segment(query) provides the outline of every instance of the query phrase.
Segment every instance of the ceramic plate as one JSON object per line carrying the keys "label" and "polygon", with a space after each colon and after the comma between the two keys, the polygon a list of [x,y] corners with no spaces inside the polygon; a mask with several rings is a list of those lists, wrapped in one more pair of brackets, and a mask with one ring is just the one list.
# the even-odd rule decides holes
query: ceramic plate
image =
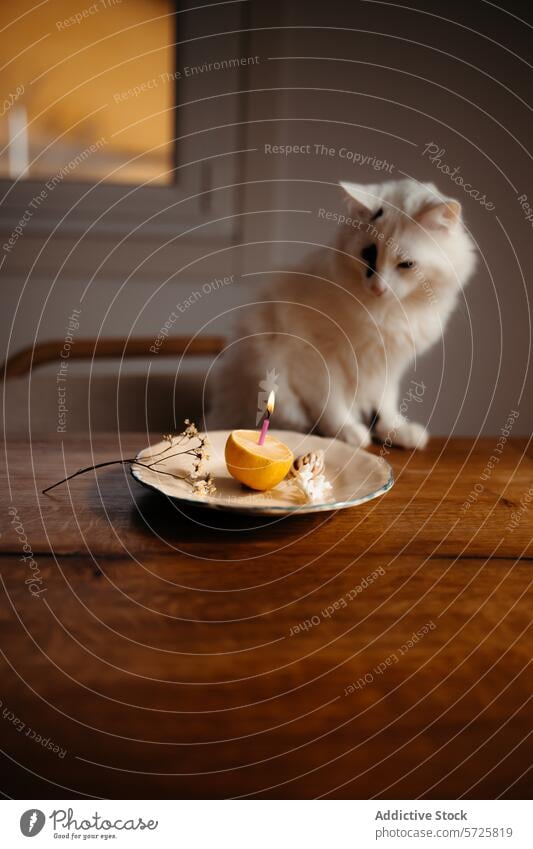
{"label": "ceramic plate", "polygon": [[[384,459],[360,449],[355,449],[342,441],[288,431],[271,430],[272,434],[291,448],[295,456],[322,449],[325,454],[325,474],[332,487],[325,501],[318,503],[304,502],[294,486],[286,480],[268,492],[255,492],[245,487],[229,475],[224,458],[224,447],[230,431],[213,431],[208,434],[210,457],[207,470],[213,475],[217,489],[215,494],[207,496],[196,496],[187,482],[170,476],[168,472],[181,475],[191,470],[192,462],[190,457],[175,457],[166,459],[166,454],[174,453],[164,441],[140,451],[131,469],[133,475],[140,483],[182,502],[216,509],[263,515],[277,515],[337,510],[355,506],[384,494],[392,487],[394,481],[391,467]],[[155,470],[143,467],[154,455],[161,455]]]}

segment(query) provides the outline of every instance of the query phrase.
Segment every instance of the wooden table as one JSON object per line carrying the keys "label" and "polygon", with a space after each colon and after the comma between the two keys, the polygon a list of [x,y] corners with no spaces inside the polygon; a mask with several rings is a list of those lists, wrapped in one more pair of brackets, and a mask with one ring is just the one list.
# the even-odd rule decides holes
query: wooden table
{"label": "wooden table", "polygon": [[338,514],[256,521],[214,513],[183,513],[162,497],[141,488],[121,466],[80,478],[44,497],[41,488],[85,464],[132,453],[147,442],[146,436],[58,435],[31,444],[7,442],[8,479],[2,482],[1,581],[1,746],[4,751],[1,790],[16,798],[112,797],[116,798],[255,797],[521,798],[531,795],[531,572],[533,552],[533,452],[526,439],[508,439],[487,474],[499,438],[433,440],[425,453],[390,452],[397,484],[384,498]]}

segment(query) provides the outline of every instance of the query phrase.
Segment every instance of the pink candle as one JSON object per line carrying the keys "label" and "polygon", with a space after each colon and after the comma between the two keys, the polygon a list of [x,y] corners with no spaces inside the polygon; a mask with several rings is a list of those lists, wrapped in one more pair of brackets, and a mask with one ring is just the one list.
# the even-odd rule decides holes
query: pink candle
{"label": "pink candle", "polygon": [[270,422],[270,417],[274,409],[275,395],[273,391],[269,394],[265,416],[262,425],[258,441],[258,445],[263,445],[265,441],[269,426]]}
{"label": "pink candle", "polygon": [[267,414],[264,419],[261,430],[258,442],[259,445],[263,445],[265,441],[270,422],[269,414]]}

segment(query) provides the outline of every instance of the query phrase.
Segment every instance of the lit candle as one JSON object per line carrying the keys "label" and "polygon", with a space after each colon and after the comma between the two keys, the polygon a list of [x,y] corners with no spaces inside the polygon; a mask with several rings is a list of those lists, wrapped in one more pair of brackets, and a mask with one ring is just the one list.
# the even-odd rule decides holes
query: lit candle
{"label": "lit candle", "polygon": [[272,413],[274,409],[275,399],[275,393],[271,391],[267,401],[266,410],[259,437],[258,442],[259,445],[263,445],[265,441],[270,422],[270,418]]}

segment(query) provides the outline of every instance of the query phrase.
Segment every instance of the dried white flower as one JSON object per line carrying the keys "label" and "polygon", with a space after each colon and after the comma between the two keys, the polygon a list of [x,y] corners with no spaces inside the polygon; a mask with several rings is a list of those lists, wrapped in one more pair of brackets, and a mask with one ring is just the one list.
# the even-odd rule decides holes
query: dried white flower
{"label": "dried white flower", "polygon": [[193,422],[191,423],[187,418],[184,423],[187,425],[185,430],[183,431],[183,435],[188,438],[191,439],[198,436],[198,431],[196,426]]}
{"label": "dried white flower", "polygon": [[203,497],[216,493],[216,487],[213,479],[211,475],[208,475],[204,478],[192,481],[193,494]]}
{"label": "dried white flower", "polygon": [[302,467],[294,471],[288,482],[296,486],[301,496],[308,502],[315,503],[323,501],[327,498],[332,489],[332,485],[326,478],[322,472],[317,474],[313,468],[308,464],[304,464]]}
{"label": "dried white flower", "polygon": [[200,479],[194,481],[192,485],[193,493],[200,496],[205,496],[208,494],[206,481],[204,479]]}

